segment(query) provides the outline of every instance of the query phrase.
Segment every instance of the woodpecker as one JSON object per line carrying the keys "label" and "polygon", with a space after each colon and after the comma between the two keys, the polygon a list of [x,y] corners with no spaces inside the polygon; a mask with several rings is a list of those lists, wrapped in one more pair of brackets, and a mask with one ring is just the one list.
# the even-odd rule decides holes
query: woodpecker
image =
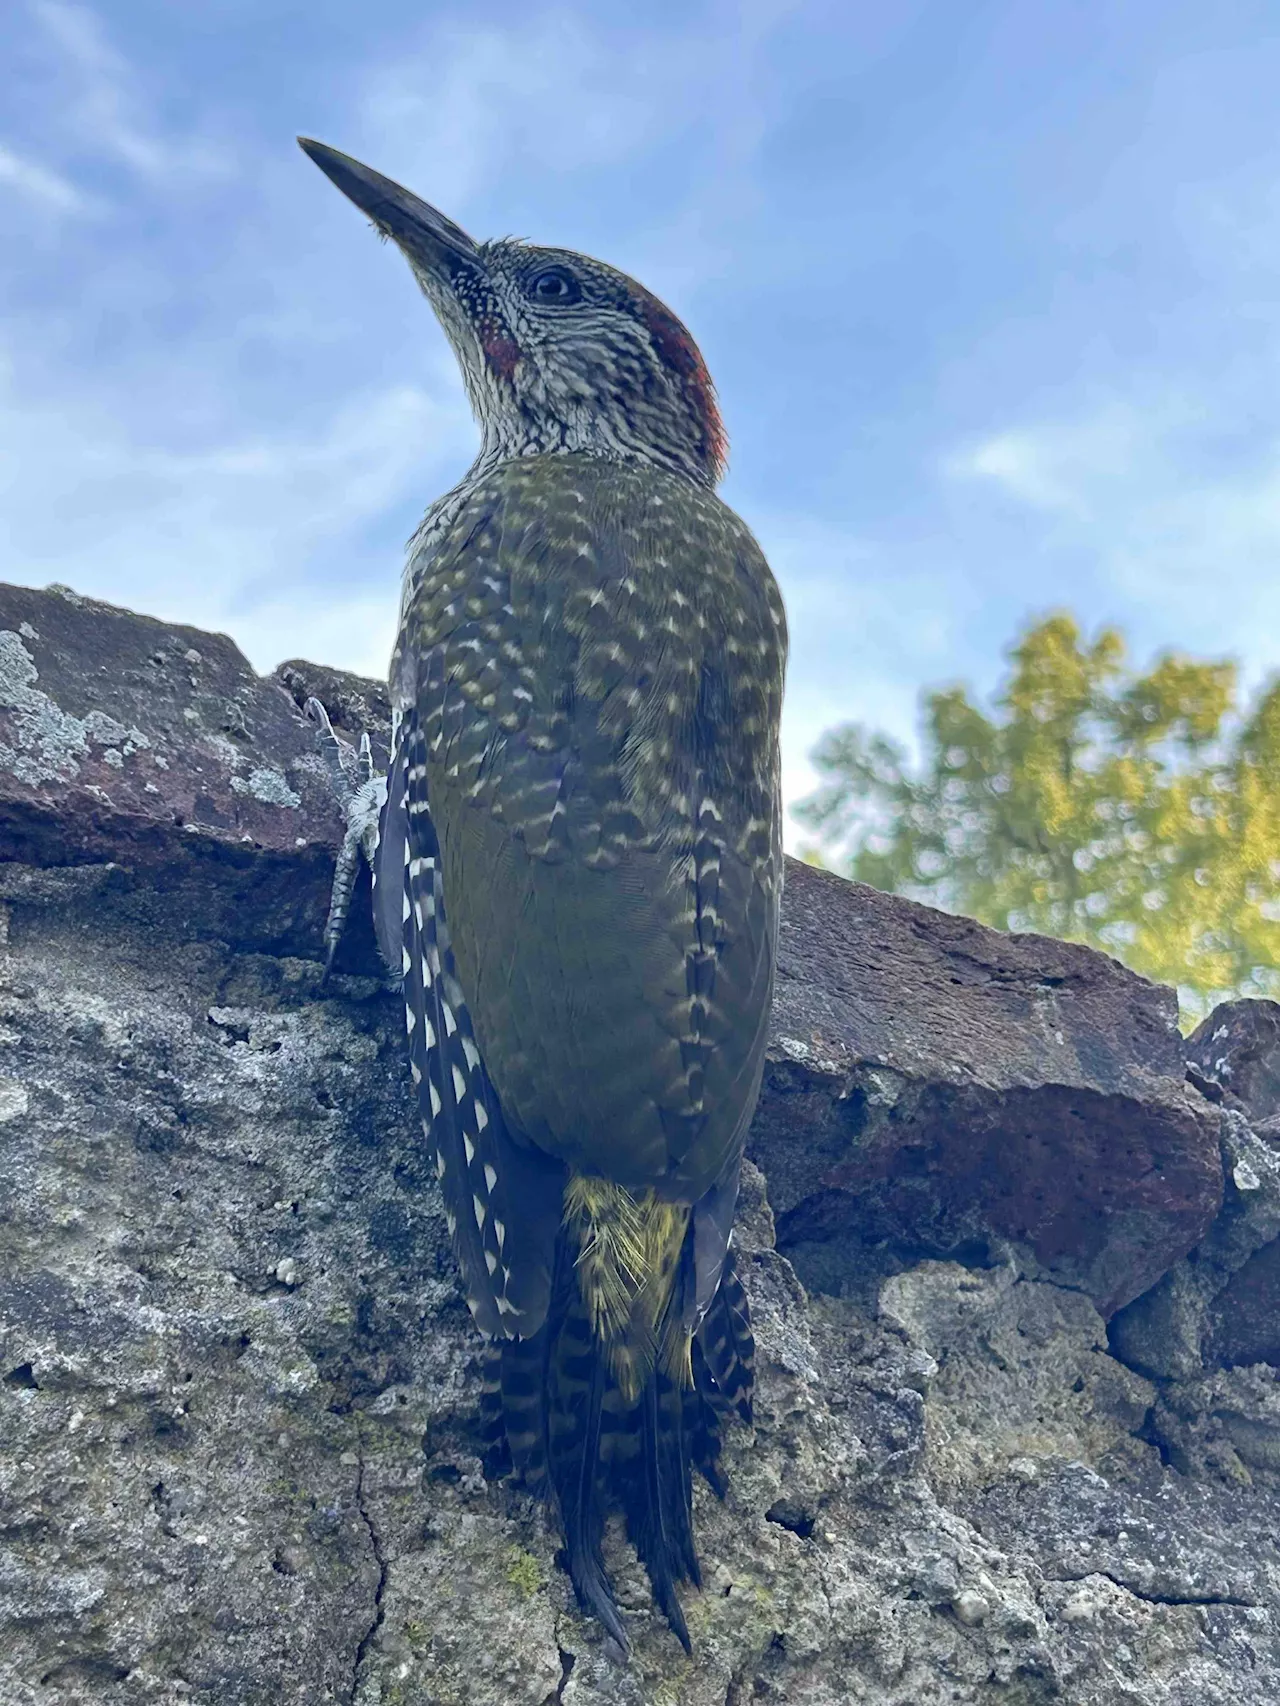
{"label": "woodpecker", "polygon": [[394,733],[375,837],[354,824],[336,885],[330,947],[345,908],[352,860],[372,846],[375,922],[383,955],[402,976],[411,1070],[470,1309],[489,1346],[484,1408],[516,1471],[555,1501],[577,1597],[626,1651],[626,1632],[601,1555],[605,1516],[619,1509],[670,1627],[690,1647],[678,1586],[700,1581],[692,1525],[691,1470],[723,1494],[721,1424],[751,1417],[752,1333],[730,1243],[742,1152],[763,1072],[782,880],[778,737],[788,638],[780,593],[757,542],[716,493],[727,449],[712,382],[690,333],[654,295],[615,268],[577,253],[508,239],[482,243],[397,183],[321,143],[299,138],[305,153],[403,254],[454,350],[481,433],[480,453],[460,483],[433,504],[409,545],[390,679]]}

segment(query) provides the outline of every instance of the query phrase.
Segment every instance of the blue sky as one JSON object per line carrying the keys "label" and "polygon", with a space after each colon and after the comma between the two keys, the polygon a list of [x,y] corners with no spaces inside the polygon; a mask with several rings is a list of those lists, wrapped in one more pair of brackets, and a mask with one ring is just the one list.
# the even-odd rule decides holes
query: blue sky
{"label": "blue sky", "polygon": [[0,579],[54,582],[172,619],[230,631],[260,670],[298,654],[380,675],[386,664],[404,542],[428,501],[464,470],[476,440],[450,355],[405,267],[294,146],[295,131],[317,136],[401,179],[482,238],[511,232],[596,253],[638,275],[689,321],[718,383],[732,446],[726,494],[759,535],[784,586],[793,633],[784,776],[792,799],[810,785],[805,755],[824,726],[852,717],[909,737],[922,684],[998,679],[1002,649],[1026,615],[1066,605],[1090,623],[1120,622],[1142,658],[1164,647],[1238,655],[1253,682],[1280,665],[1280,7],[1234,0],[822,0],[564,5],[325,0],[112,0],[95,8],[56,0],[8,0],[0,20]]}

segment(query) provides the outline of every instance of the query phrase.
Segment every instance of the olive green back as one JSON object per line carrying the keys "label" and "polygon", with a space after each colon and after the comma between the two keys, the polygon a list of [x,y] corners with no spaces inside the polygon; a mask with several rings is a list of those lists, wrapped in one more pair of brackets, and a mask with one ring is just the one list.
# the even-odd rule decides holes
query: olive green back
{"label": "olive green back", "polygon": [[574,1167],[691,1202],[713,1183],[740,1148],[758,1089],[771,993],[781,879],[778,730],[786,652],[785,620],[775,582],[751,533],[712,493],[681,477],[581,456],[538,456],[507,462],[478,484],[425,571],[407,620],[407,637],[418,659],[415,702],[427,749],[427,788],[444,864],[444,892],[457,967],[486,1067],[512,1128]]}

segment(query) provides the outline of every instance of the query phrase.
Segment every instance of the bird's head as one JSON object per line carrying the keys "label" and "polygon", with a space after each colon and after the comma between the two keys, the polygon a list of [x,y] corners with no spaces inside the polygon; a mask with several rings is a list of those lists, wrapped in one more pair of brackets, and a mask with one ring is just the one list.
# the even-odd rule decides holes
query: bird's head
{"label": "bird's head", "polygon": [[701,355],[681,321],[646,289],[613,267],[577,253],[506,239],[479,244],[446,217],[389,178],[321,143],[299,138],[303,150],[403,253],[452,345],[487,446],[506,454],[577,451],[655,463],[713,486],[724,470],[725,441],[713,387]]}

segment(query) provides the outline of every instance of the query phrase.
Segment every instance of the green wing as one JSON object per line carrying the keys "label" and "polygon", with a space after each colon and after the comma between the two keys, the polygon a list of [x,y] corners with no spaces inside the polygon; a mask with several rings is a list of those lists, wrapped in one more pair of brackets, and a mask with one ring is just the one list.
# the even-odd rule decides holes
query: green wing
{"label": "green wing", "polygon": [[477,488],[425,573],[408,621],[418,668],[416,703],[457,969],[485,1066],[511,1128],[575,1168],[692,1201],[734,1168],[762,1071],[781,883],[777,733],[787,641],[781,603],[767,566],[747,528],[710,493],[683,479],[578,456],[510,461]]}

